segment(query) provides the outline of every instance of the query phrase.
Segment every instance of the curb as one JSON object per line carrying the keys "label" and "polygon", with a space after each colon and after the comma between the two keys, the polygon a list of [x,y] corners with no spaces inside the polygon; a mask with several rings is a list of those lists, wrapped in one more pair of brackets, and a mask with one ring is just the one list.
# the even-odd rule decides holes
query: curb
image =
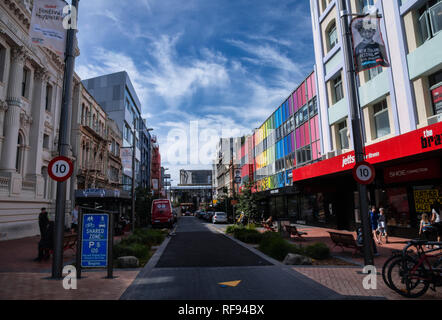
{"label": "curb", "polygon": [[[147,277],[152,271],[162,255],[171,239],[171,236],[167,236],[167,237],[159,247],[154,254],[149,260],[147,264],[140,271],[137,276],[120,297],[119,300],[129,300],[134,299],[133,294],[134,288],[139,284],[143,277]],[[176,227],[175,227],[172,232],[176,231]]]}

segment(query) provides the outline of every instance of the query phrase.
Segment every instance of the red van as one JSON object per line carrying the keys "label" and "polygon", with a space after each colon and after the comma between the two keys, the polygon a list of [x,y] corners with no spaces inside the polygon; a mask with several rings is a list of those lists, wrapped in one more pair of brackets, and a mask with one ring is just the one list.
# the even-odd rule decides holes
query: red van
{"label": "red van", "polygon": [[171,203],[169,199],[156,199],[158,200],[153,200],[152,204],[151,213],[151,222],[153,227],[158,226],[166,226],[172,228],[174,220],[172,210]]}

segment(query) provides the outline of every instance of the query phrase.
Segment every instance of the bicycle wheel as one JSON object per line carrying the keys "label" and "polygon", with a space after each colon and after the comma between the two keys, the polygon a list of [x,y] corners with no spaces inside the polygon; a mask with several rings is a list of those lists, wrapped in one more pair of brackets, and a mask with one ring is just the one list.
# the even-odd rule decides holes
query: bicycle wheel
{"label": "bicycle wheel", "polygon": [[399,254],[395,254],[386,260],[382,268],[382,277],[384,282],[388,287],[392,289],[390,282],[388,280],[387,274],[389,266],[391,265],[391,263],[399,258],[403,257]]}
{"label": "bicycle wheel", "polygon": [[416,260],[408,256],[404,257],[406,258],[399,257],[390,263],[388,270],[388,281],[390,285],[390,288],[405,297],[410,298],[415,298],[424,294],[428,290],[430,282],[426,280],[427,276],[427,272],[423,265],[421,265],[414,271],[412,271],[417,262]]}

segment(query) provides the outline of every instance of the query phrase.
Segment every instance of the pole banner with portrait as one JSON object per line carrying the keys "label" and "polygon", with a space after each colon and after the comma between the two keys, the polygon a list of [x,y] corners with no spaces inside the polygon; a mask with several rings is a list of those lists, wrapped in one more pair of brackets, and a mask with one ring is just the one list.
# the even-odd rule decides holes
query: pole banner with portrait
{"label": "pole banner with portrait", "polygon": [[351,20],[351,27],[353,43],[353,49],[355,65],[355,71],[358,72],[366,70],[380,66],[385,67],[390,67],[387,57],[387,54],[385,45],[383,41],[380,25],[380,18],[372,16],[365,17],[358,17]]}
{"label": "pole banner with portrait", "polygon": [[64,56],[66,44],[66,30],[63,26],[63,19],[65,15],[62,9],[68,4],[64,1],[60,0],[34,0],[33,5],[30,29],[30,35],[33,44],[44,47],[54,51],[60,56]]}

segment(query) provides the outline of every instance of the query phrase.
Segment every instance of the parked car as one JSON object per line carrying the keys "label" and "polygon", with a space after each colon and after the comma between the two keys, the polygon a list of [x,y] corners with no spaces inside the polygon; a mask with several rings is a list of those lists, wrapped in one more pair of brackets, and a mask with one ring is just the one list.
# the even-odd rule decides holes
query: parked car
{"label": "parked car", "polygon": [[202,211],[201,212],[198,217],[201,219],[204,219],[205,221],[207,213],[208,212]]}
{"label": "parked car", "polygon": [[192,213],[189,211],[184,211],[183,214],[183,216],[192,216]]}
{"label": "parked car", "polygon": [[169,199],[157,199],[152,201],[151,216],[151,222],[153,227],[157,227],[164,226],[171,228],[173,227],[174,220],[171,203]]}
{"label": "parked car", "polygon": [[215,224],[216,223],[226,223],[227,221],[227,214],[223,212],[215,212],[212,218],[212,222]]}

